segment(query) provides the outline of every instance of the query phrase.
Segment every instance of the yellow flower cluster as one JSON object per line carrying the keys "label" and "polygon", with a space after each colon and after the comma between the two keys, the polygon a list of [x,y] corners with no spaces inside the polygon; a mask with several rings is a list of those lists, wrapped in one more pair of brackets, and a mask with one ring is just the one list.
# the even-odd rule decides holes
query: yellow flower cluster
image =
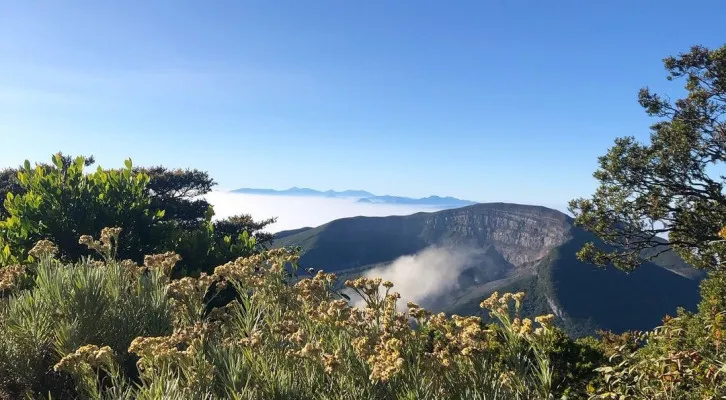
{"label": "yellow flower cluster", "polygon": [[[443,376],[444,369],[472,368],[474,357],[496,347],[496,328],[487,329],[479,317],[447,316],[443,313],[433,314],[415,303],[408,303],[408,312],[398,312],[397,304],[401,296],[392,290],[393,283],[376,278],[359,278],[345,282],[346,286],[360,295],[366,304],[362,307],[356,307],[336,296],[331,289],[336,282],[336,275],[321,272],[290,285],[286,268],[289,264],[297,265],[299,256],[284,249],[275,249],[245,258],[240,258],[217,267],[212,275],[201,274],[198,278],[184,278],[167,283],[167,292],[178,312],[200,311],[206,291],[228,285],[246,289],[239,294],[247,297],[244,303],[253,305],[254,310],[244,309],[244,313],[258,313],[254,328],[240,327],[241,320],[233,319],[231,309],[242,306],[237,301],[215,310],[205,323],[195,322],[200,314],[187,314],[195,318],[178,319],[175,331],[169,336],[136,338],[127,350],[139,356],[138,367],[143,371],[151,371],[170,365],[194,365],[199,362],[203,341],[218,339],[230,351],[237,347],[254,350],[250,354],[268,355],[281,354],[315,365],[327,374],[359,368],[361,362],[366,366],[371,382],[388,382],[401,374],[409,364],[415,363],[433,376]],[[518,311],[524,297],[523,293],[494,294],[480,304],[494,314]],[[168,272],[179,259],[174,252],[145,257],[145,266]],[[517,335],[528,341],[533,337],[533,320],[515,318],[510,325]],[[553,315],[535,318],[543,332],[551,327]],[[251,330],[244,338],[234,329]]]}
{"label": "yellow flower cluster", "polygon": [[214,276],[207,275],[206,273],[201,273],[199,278],[186,277],[170,282],[167,286],[167,292],[168,296],[176,300],[185,301],[196,300],[201,301],[208,288],[209,288],[214,280]]}
{"label": "yellow flower cluster", "polygon": [[[337,351],[333,353],[326,353],[321,343],[318,339],[317,341],[309,341],[298,350],[287,350],[287,356],[301,359],[305,359],[320,363],[323,367],[326,374],[331,374],[340,368],[342,364],[341,362],[340,355]],[[296,334],[300,334],[301,338],[306,336],[298,331]]]}
{"label": "yellow flower cluster", "polygon": [[[187,319],[192,320],[198,315],[204,303],[203,299],[207,291],[211,286],[215,278],[202,272],[198,278],[186,277],[178,280],[174,280],[167,284],[167,296],[171,299],[174,312],[178,320],[183,320]],[[161,261],[163,263],[168,261]]]}
{"label": "yellow flower cluster", "polygon": [[88,235],[81,236],[78,243],[84,245],[90,249],[95,251],[104,256],[110,256],[113,252],[118,241],[118,238],[122,230],[120,227],[106,227],[101,230],[100,240],[94,240],[92,236]]}
{"label": "yellow flower cluster", "polygon": [[536,322],[541,325],[545,328],[551,328],[554,320],[554,315],[552,314],[546,314],[548,315],[538,316],[535,318],[535,322]]}
{"label": "yellow flower cluster", "polygon": [[11,289],[15,288],[18,283],[26,274],[26,270],[24,266],[18,265],[12,265],[0,268],[0,292]]}
{"label": "yellow flower cluster", "polygon": [[273,327],[273,332],[282,336],[286,336],[291,335],[297,332],[300,328],[300,324],[292,318],[285,318]]}
{"label": "yellow flower cluster", "polygon": [[[374,297],[378,295],[382,281],[382,278],[372,278],[360,277],[354,280],[346,280],[345,285],[349,287],[362,294],[364,298],[367,297]],[[388,289],[391,287],[387,285]]]}
{"label": "yellow flower cluster", "polygon": [[137,271],[139,267],[134,261],[129,259],[125,259],[118,263],[122,267],[130,270]]}
{"label": "yellow flower cluster", "polygon": [[148,255],[144,257],[144,266],[149,269],[157,270],[164,275],[169,276],[174,266],[181,260],[181,256],[173,252],[160,253],[162,254]]}
{"label": "yellow flower cluster", "polygon": [[517,317],[512,321],[512,325],[511,327],[513,332],[519,336],[524,337],[528,336],[533,333],[533,324],[531,319],[527,318],[521,319]]}
{"label": "yellow flower cluster", "polygon": [[434,338],[433,346],[433,350],[429,356],[433,357],[441,367],[450,367],[457,356],[469,357],[486,348],[490,339],[488,335],[489,331],[483,328],[480,317],[462,317],[457,315],[447,318],[445,314],[439,313],[428,318],[422,322],[430,331],[438,333]]}
{"label": "yellow flower cluster", "polygon": [[128,348],[128,352],[136,354],[139,358],[137,365],[140,371],[144,371],[152,369],[158,366],[173,364],[180,364],[182,365],[190,363],[205,336],[212,336],[216,334],[217,325],[198,322],[193,325],[184,327],[180,329],[175,330],[173,334],[169,336],[149,337],[138,337],[133,340]]}
{"label": "yellow flower cluster", "polygon": [[39,240],[35,245],[28,253],[31,256],[35,258],[40,258],[44,256],[53,256],[57,254],[58,250],[54,243],[48,240]]}
{"label": "yellow flower cluster", "polygon": [[351,314],[351,309],[347,301],[343,300],[334,300],[326,302],[321,302],[316,308],[311,310],[312,312],[311,317],[317,321],[338,327],[342,327],[348,324]]}
{"label": "yellow flower cluster", "polygon": [[514,293],[505,293],[501,296],[495,291],[490,297],[480,303],[481,308],[490,310],[493,314],[502,313],[509,313],[509,303],[514,300],[515,306],[515,312],[518,312],[525,295],[523,292]]}
{"label": "yellow flower cluster", "polygon": [[109,367],[114,361],[114,357],[112,349],[107,346],[101,347],[94,345],[84,345],[74,352],[63,357],[54,367],[54,371],[77,372],[81,372],[87,366],[95,368],[99,368],[104,366]]}
{"label": "yellow flower cluster", "polygon": [[291,264],[296,264],[299,260],[299,256],[285,249],[274,249],[242,259],[242,257],[215,268],[214,275],[221,278],[231,281],[236,281],[240,283],[242,287],[251,288],[262,288],[268,283],[265,278],[267,274],[272,274],[279,277],[283,272],[286,265]]}
{"label": "yellow flower cluster", "polygon": [[243,346],[253,348],[260,346],[262,343],[262,334],[259,330],[255,330],[246,338],[240,339],[238,343]]}
{"label": "yellow flower cluster", "polygon": [[342,365],[340,361],[340,356],[338,353],[332,354],[323,353],[321,356],[322,362],[326,373],[330,374],[337,370]]}
{"label": "yellow flower cluster", "polygon": [[413,302],[408,302],[407,305],[408,309],[408,313],[411,317],[415,319],[420,323],[428,318],[432,315],[430,311],[424,309],[417,304]]}
{"label": "yellow flower cluster", "polygon": [[319,303],[329,298],[330,293],[328,289],[337,278],[336,278],[335,274],[327,274],[322,271],[318,271],[316,275],[312,278],[304,278],[294,285],[298,293],[298,300],[302,301],[307,307],[312,307],[317,303]]}
{"label": "yellow flower cluster", "polygon": [[369,377],[370,381],[381,381],[385,382],[389,380],[403,369],[405,362],[403,355],[403,342],[400,338],[393,337],[388,334],[384,334],[378,342],[372,355],[368,359],[368,363],[372,366],[372,371]]}
{"label": "yellow flower cluster", "polygon": [[129,353],[134,353],[140,357],[137,364],[140,370],[145,370],[155,362],[164,361],[171,361],[178,360],[184,354],[178,350],[179,342],[172,336],[161,336],[157,337],[138,337],[133,340],[128,349]]}

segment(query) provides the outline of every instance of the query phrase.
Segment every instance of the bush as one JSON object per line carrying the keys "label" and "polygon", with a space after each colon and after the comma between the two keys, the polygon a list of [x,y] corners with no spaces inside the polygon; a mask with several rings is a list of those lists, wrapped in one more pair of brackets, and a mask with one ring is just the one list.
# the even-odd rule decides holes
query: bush
{"label": "bush", "polygon": [[120,258],[141,262],[145,254],[160,253],[173,250],[184,256],[174,275],[197,274],[238,257],[249,255],[267,246],[273,237],[262,230],[275,219],[256,221],[246,214],[212,222],[213,208],[201,197],[210,191],[215,182],[204,172],[193,170],[169,170],[163,167],[134,168],[128,159],[122,169],[103,169],[99,167],[91,173],[85,173],[84,169],[94,162],[92,158],[79,157],[72,159],[59,153],[54,156],[52,165],[38,164],[33,168],[28,161],[18,170],[3,170],[0,174],[0,195],[4,195],[0,215],[0,265],[32,261],[28,253],[37,240],[49,239],[58,246],[60,260],[74,262],[91,253],[76,241],[79,235],[99,235],[104,226],[119,226],[123,228],[118,254]]}
{"label": "bush", "polygon": [[[99,241],[85,235],[80,241],[98,256],[67,264],[54,257],[56,246],[42,240],[30,252],[35,262],[0,270],[0,287],[7,295],[0,300],[0,398],[32,397],[114,399],[200,398],[273,399],[700,399],[726,396],[725,311],[726,276],[714,273],[702,285],[703,300],[697,313],[680,312],[675,318],[665,317],[663,326],[650,332],[634,332],[618,335],[602,332],[602,339],[586,338],[573,341],[552,325],[552,315],[530,319],[517,317],[524,294],[496,293],[480,304],[489,311],[490,319],[433,314],[412,303],[402,307],[391,283],[362,277],[344,284],[364,300],[364,307],[352,307],[346,294],[334,290],[336,276],[320,271],[310,279],[296,277],[297,251],[282,249],[266,251],[217,266],[213,274],[173,279],[169,275],[180,257],[170,252],[145,257],[144,265],[115,259],[120,229],[104,229]],[[232,287],[238,299],[209,310],[216,296]]]}
{"label": "bush", "polygon": [[[401,313],[389,281],[361,279],[345,283],[366,301],[366,307],[353,309],[343,295],[331,289],[336,276],[320,272],[312,278],[295,279],[298,254],[281,248],[220,265],[213,274],[170,280],[167,275],[179,257],[171,253],[147,257],[145,266],[112,260],[118,230],[110,229],[97,241],[84,236],[81,241],[104,257],[103,261],[86,260],[67,265],[49,256],[54,247],[45,241],[33,251],[40,261],[27,267],[36,269],[32,286],[5,285],[15,292],[3,302],[0,329],[0,372],[6,377],[0,389],[12,396],[31,394],[38,397],[50,391],[55,398],[74,395],[86,398],[159,398],[159,393],[187,398],[254,398],[337,399],[386,398],[537,399],[562,391],[565,380],[553,375],[552,361],[557,335],[549,315],[533,321],[516,316],[523,294],[494,295],[483,303],[496,323],[486,324],[477,317],[434,315],[412,303]],[[240,299],[204,315],[208,291],[222,291],[226,285],[235,287]]]}
{"label": "bush", "polygon": [[114,350],[123,373],[130,378],[136,375],[133,356],[126,351],[134,338],[144,335],[165,335],[172,331],[171,303],[166,294],[167,277],[155,270],[146,271],[127,262],[121,263],[111,260],[107,262],[95,261],[89,258],[75,264],[63,264],[46,253],[38,256],[39,260],[25,269],[34,271],[32,289],[20,290],[3,300],[0,312],[0,394],[5,394],[6,398],[17,398],[27,392],[39,396],[51,391],[57,397],[74,393],[76,389],[70,375],[53,370],[53,366],[64,356],[87,344],[109,346]]}

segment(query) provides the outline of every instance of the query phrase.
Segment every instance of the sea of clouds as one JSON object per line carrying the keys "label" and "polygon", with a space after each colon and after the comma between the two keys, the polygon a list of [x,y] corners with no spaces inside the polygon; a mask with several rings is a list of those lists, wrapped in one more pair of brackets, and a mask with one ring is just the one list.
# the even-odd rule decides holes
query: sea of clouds
{"label": "sea of clouds", "polygon": [[277,222],[268,227],[267,231],[273,233],[285,230],[307,227],[315,227],[340,218],[360,216],[378,216],[407,215],[422,211],[432,212],[440,209],[431,206],[359,203],[353,198],[337,198],[290,196],[260,195],[242,194],[216,191],[208,194],[204,197],[214,206],[215,218],[223,218],[238,214],[249,214],[256,219],[263,219],[277,216]]}

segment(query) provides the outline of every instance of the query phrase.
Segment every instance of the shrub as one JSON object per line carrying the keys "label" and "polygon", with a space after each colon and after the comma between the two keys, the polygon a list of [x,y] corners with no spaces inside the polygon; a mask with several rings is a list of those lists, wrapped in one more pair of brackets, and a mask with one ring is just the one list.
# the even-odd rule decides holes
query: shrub
{"label": "shrub", "polygon": [[[675,318],[665,317],[663,326],[649,332],[634,332],[618,335],[602,332],[602,339],[586,338],[573,341],[552,325],[552,315],[528,319],[517,316],[524,293],[495,293],[480,305],[489,312],[490,320],[432,313],[410,302],[405,313],[398,310],[399,297],[390,282],[365,278],[346,281],[345,285],[363,299],[364,306],[352,307],[347,296],[335,290],[336,275],[321,272],[303,280],[296,276],[297,251],[286,249],[270,250],[219,265],[212,274],[171,280],[170,273],[181,257],[171,252],[146,256],[143,265],[115,259],[120,229],[104,229],[98,241],[85,235],[80,241],[100,257],[67,264],[54,257],[57,247],[43,240],[30,251],[35,262],[2,270],[0,283],[10,295],[0,300],[0,398],[40,397],[110,399],[202,398],[315,399],[700,399],[726,396],[725,311],[726,276],[714,273],[702,285],[703,300],[697,313],[679,312]],[[210,310],[209,305],[228,288],[234,288],[238,299]]]}
{"label": "shrub", "polygon": [[90,254],[76,239],[81,235],[99,235],[104,226],[118,226],[123,228],[118,254],[120,258],[141,262],[145,254],[162,253],[173,249],[184,257],[174,275],[196,274],[238,257],[249,255],[268,245],[273,237],[262,230],[275,219],[256,221],[246,214],[213,221],[214,209],[201,197],[211,190],[214,183],[206,173],[195,170],[169,170],[163,167],[134,168],[128,159],[122,169],[103,169],[99,167],[93,172],[85,173],[83,169],[94,163],[92,158],[79,157],[72,159],[59,153],[54,156],[52,165],[38,164],[33,168],[28,161],[18,170],[3,170],[0,174],[0,202],[3,206],[0,215],[0,266],[33,260],[28,252],[36,242],[43,239],[50,240],[58,246],[60,259],[73,263]]}
{"label": "shrub", "polygon": [[[49,391],[58,397],[69,393],[85,398],[158,398],[159,393],[187,398],[262,398],[329,399],[396,398],[526,399],[549,398],[560,390],[564,380],[553,375],[552,360],[557,334],[548,315],[533,321],[516,316],[524,293],[495,295],[482,303],[496,323],[486,324],[477,317],[434,315],[410,302],[407,313],[397,311],[398,295],[391,291],[393,284],[376,279],[358,279],[345,284],[365,299],[365,308],[352,307],[342,294],[332,290],[336,275],[320,272],[312,278],[298,279],[294,276],[298,253],[281,248],[220,265],[212,275],[169,280],[167,275],[179,257],[171,253],[146,257],[145,266],[112,260],[115,230],[105,230],[101,241],[85,237],[80,241],[99,252],[105,260],[64,264],[51,257],[52,246],[43,246],[37,263],[34,284],[28,289],[19,288],[3,302],[0,345],[4,392],[40,396]],[[226,286],[235,287],[240,299],[204,315],[207,293],[221,291]]]}
{"label": "shrub", "polygon": [[142,335],[164,335],[172,331],[171,303],[166,294],[167,277],[155,270],[145,270],[128,262],[120,263],[112,260],[101,262],[87,258],[75,264],[64,264],[44,253],[37,262],[26,268],[35,270],[32,289],[18,290],[0,303],[0,392],[13,399],[24,393],[45,394],[49,391],[62,395],[76,392],[69,375],[52,370],[53,365],[66,355],[87,344],[108,346],[116,353],[121,372],[130,377],[135,376],[134,357],[126,351],[133,338]]}

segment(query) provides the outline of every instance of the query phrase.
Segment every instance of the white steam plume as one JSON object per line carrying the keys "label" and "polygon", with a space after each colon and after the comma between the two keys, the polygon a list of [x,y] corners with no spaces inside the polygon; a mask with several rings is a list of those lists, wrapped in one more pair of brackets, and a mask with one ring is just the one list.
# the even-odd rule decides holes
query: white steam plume
{"label": "white steam plume", "polygon": [[[439,298],[457,290],[459,286],[458,279],[461,273],[472,259],[473,250],[461,247],[454,248],[434,247],[429,247],[413,255],[399,257],[387,266],[373,269],[367,272],[365,276],[371,278],[380,278],[391,281],[395,286],[390,290],[400,293],[399,310],[405,310],[407,302],[411,301],[428,308],[433,306]],[[365,304],[356,293],[346,292],[351,298],[354,305],[361,307]]]}

